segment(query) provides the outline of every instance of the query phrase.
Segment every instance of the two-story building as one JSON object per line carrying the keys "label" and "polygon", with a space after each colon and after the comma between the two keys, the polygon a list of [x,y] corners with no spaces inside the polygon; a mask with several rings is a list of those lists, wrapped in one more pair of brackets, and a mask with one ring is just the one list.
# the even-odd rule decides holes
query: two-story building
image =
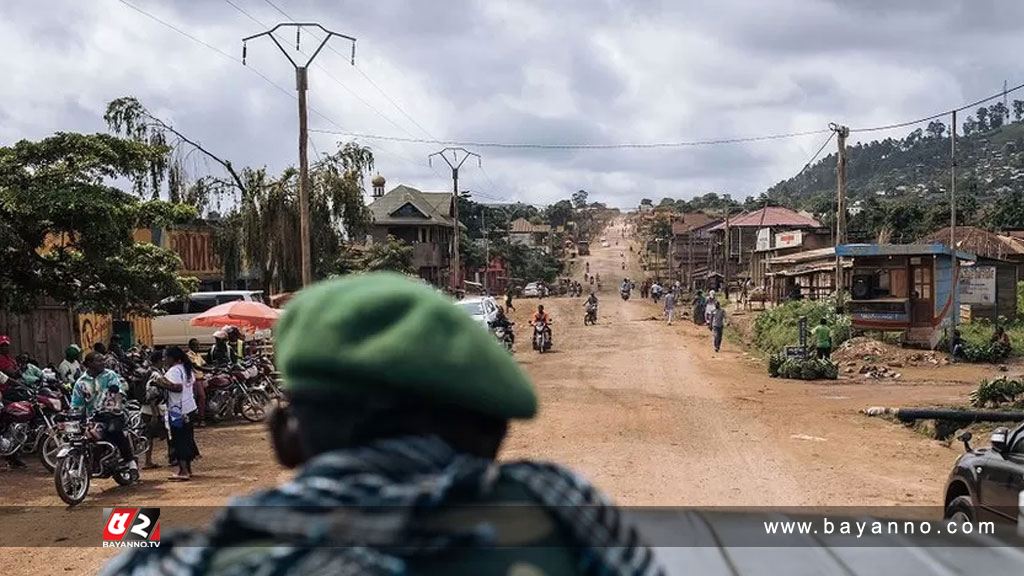
{"label": "two-story building", "polygon": [[550,242],[552,231],[551,226],[546,224],[534,224],[523,218],[519,218],[511,222],[509,232],[509,239],[511,243],[523,245],[528,247],[542,249],[549,253],[551,249]]}
{"label": "two-story building", "polygon": [[413,246],[413,263],[419,276],[436,285],[446,284],[449,275],[456,219],[453,194],[449,192],[424,192],[406,185],[399,185],[385,193],[385,179],[379,175],[373,179],[373,200],[369,207],[373,220],[370,233],[370,242],[385,242],[389,235]]}
{"label": "two-story building", "polygon": [[767,261],[776,248],[775,243],[780,232],[798,232],[798,234],[781,235],[791,246],[786,247],[795,251],[819,247],[821,224],[811,216],[778,206],[767,206],[761,209],[738,215],[720,223],[711,229],[713,240],[711,263],[712,271],[719,273],[733,281],[751,279],[756,286],[766,286]]}

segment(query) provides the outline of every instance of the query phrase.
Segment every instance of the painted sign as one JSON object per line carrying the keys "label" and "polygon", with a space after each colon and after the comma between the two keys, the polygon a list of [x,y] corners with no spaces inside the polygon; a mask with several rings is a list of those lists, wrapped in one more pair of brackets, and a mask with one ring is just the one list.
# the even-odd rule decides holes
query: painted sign
{"label": "painted sign", "polygon": [[968,266],[960,268],[959,289],[960,299],[963,304],[990,305],[995,304],[996,288],[996,268],[992,266]]}
{"label": "painted sign", "polygon": [[775,249],[788,248],[792,248],[802,246],[803,240],[803,231],[799,230],[791,231],[777,233],[775,236]]}
{"label": "painted sign", "polygon": [[191,275],[216,275],[221,273],[220,263],[214,245],[213,235],[210,231],[178,230],[172,230],[169,235],[169,248],[179,255],[183,263],[182,272]]}
{"label": "painted sign", "polygon": [[757,231],[755,250],[758,251],[763,251],[771,249],[771,232],[770,228],[762,228]]}

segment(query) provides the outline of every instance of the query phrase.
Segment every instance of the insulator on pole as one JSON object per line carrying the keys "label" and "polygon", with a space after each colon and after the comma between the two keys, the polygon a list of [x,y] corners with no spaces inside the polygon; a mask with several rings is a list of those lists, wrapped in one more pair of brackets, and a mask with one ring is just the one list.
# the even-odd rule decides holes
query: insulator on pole
{"label": "insulator on pole", "polygon": [[355,54],[356,46],[354,41],[352,42],[351,51],[351,65],[354,65]]}
{"label": "insulator on pole", "polygon": [[300,40],[301,26],[297,26],[299,27],[296,27],[296,51],[300,51]]}
{"label": "insulator on pole", "polygon": [[247,45],[244,41],[243,43],[242,58],[242,64],[245,65],[246,63],[247,49]]}

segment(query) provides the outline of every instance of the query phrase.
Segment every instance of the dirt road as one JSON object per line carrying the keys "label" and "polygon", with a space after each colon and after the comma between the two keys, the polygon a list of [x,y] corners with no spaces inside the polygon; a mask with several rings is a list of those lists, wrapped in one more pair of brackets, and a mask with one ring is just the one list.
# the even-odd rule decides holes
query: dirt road
{"label": "dirt road", "polygon": [[[615,292],[625,259],[628,274],[641,278],[618,226],[608,230],[609,248],[594,247],[588,262],[604,281],[598,326],[583,327],[582,298],[551,298],[543,300],[554,318],[554,350],[542,355],[530,350],[527,317],[538,301],[520,300],[516,313],[518,342],[516,356],[536,382],[542,406],[538,419],[514,426],[506,447],[505,457],[555,460],[580,470],[620,503],[632,505],[787,505],[939,505],[944,480],[956,451],[896,425],[856,414],[864,406],[962,401],[967,384],[822,384],[769,379],[762,364],[727,342],[720,354],[712,353],[708,331],[682,320],[668,327],[654,304],[633,299],[624,303]],[[232,495],[275,484],[288,476],[274,464],[262,427],[241,425],[201,429],[197,439],[205,457],[196,464],[197,477],[189,484],[173,484],[163,480],[169,470],[147,471],[142,485],[123,490],[109,481],[96,482],[89,505],[219,506]],[[0,551],[0,562],[16,574],[93,573],[112,552],[99,548],[6,550]],[[0,471],[0,506],[59,506],[51,481],[37,465],[26,471]],[[68,518],[99,517],[96,508],[67,512]]]}
{"label": "dirt road", "polygon": [[[604,280],[598,326],[583,327],[581,299],[549,299],[544,302],[556,321],[554,352],[540,355],[521,345],[517,355],[536,381],[542,400],[540,418],[514,428],[506,453],[512,456],[548,458],[577,467],[622,503],[634,505],[832,505],[937,504],[941,491],[954,451],[888,422],[858,416],[857,410],[869,405],[898,405],[921,400],[962,399],[965,386],[833,385],[769,379],[762,364],[726,342],[721,353],[712,352],[708,330],[683,320],[668,327],[658,307],[648,301],[621,301],[614,286],[623,278],[622,261],[633,279],[641,277],[617,226],[607,232],[611,248],[594,247],[589,266]],[[536,302],[520,301],[516,318],[526,320],[526,308]]]}

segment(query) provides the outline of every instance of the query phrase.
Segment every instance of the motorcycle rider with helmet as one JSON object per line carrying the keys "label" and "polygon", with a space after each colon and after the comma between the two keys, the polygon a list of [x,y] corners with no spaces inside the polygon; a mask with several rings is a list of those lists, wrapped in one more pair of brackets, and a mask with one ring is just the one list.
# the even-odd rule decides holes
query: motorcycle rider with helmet
{"label": "motorcycle rider with helmet", "polygon": [[86,416],[101,424],[102,438],[118,448],[122,461],[131,470],[138,470],[132,447],[124,433],[125,417],[123,410],[123,400],[127,393],[127,386],[124,380],[115,372],[106,367],[106,360],[103,355],[94,351],[85,356],[85,371],[74,385],[71,398],[71,410],[83,410]]}

